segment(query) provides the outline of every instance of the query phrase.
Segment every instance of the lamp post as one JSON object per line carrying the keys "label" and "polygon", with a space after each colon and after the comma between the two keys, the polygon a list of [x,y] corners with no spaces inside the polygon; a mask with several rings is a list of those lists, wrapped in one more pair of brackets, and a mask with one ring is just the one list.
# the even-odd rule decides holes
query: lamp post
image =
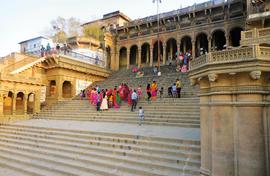
{"label": "lamp post", "polygon": [[161,0],[153,0],[153,4],[154,3],[156,2],[157,6],[157,29],[158,27],[157,34],[158,48],[158,71],[160,71],[160,47],[159,32],[159,20],[160,22],[159,15],[159,3],[161,3]]}

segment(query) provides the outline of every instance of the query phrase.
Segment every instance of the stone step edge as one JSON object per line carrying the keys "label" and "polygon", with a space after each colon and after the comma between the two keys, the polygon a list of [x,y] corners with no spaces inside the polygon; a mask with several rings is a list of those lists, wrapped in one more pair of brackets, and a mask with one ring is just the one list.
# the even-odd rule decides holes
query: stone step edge
{"label": "stone step edge", "polygon": [[[180,143],[184,141],[187,142],[191,142],[189,143],[200,145],[200,141],[198,140],[190,140],[173,138],[150,136],[134,135],[122,133],[115,133],[103,132],[99,132],[88,130],[80,130],[68,129],[45,127],[39,127],[27,125],[8,124],[5,124],[3,125],[9,126],[13,126],[23,128],[31,128],[48,130],[53,131],[65,131],[77,133],[84,133],[97,134],[107,136],[112,136],[123,137],[139,139],[149,139],[157,141],[164,141],[168,142],[173,141],[175,142],[176,141]],[[0,126],[1,128],[1,124]]]}
{"label": "stone step edge", "polygon": [[[98,142],[92,142],[91,145],[97,146],[101,146],[109,150],[112,149],[121,149],[125,151],[133,150],[134,151],[139,151],[145,153],[149,152],[158,154],[175,156],[180,157],[190,156],[195,160],[200,157],[200,153],[179,151],[173,150],[165,150],[150,148],[143,147],[139,146],[135,146],[123,145],[117,144],[119,145],[114,144]],[[41,141],[45,143],[45,142],[58,143],[54,141],[56,140],[60,140],[62,144],[69,144],[73,145],[74,143],[74,139],[73,141],[69,140],[65,140],[57,138],[49,137],[51,138],[41,138],[37,140],[35,137],[26,136],[26,137],[21,135],[15,134],[1,134],[0,132],[0,136],[8,138],[17,138],[22,140]],[[88,143],[84,142],[85,143],[78,143],[76,144],[79,148],[79,146],[84,147],[89,147]]]}
{"label": "stone step edge", "polygon": [[[98,119],[84,119],[74,118],[70,118],[62,117],[64,118],[58,117],[38,117],[40,118],[36,118],[36,119],[59,120],[64,120],[81,121],[99,122],[113,123],[117,123],[132,124],[139,124],[139,120],[137,121],[129,121],[129,122],[122,120],[116,120]],[[184,127],[182,128],[200,128],[200,124],[195,124],[189,123],[191,124],[182,123],[178,123],[160,122],[155,122],[143,121],[142,124],[143,125],[163,126]]]}
{"label": "stone step edge", "polygon": [[[139,166],[141,170],[141,167],[147,168],[150,167],[155,167],[156,169],[163,170],[170,170],[175,172],[179,172],[182,168],[178,168],[180,167],[184,167],[188,170],[195,170],[199,168],[200,167],[195,167],[187,165],[176,165],[172,166],[161,164],[162,163],[158,164],[152,162],[148,163],[143,161],[137,161],[139,160],[134,161],[123,159],[111,157],[109,160],[107,156],[107,159],[99,159],[99,157],[97,156],[93,156],[88,158],[96,158],[97,160],[113,162],[114,164],[114,160],[118,160],[118,162],[122,162],[127,163],[129,162],[129,164],[134,166],[135,165]],[[2,144],[0,147],[0,148],[4,145],[9,148],[11,148],[15,149],[20,148],[20,150],[25,150],[29,152],[42,153],[45,155],[51,155],[63,158],[68,158],[71,160],[75,159],[74,158],[69,156],[68,153],[57,151],[57,152],[46,149],[42,149],[42,150],[43,151],[37,150],[41,148],[35,149],[28,147],[16,146],[14,143],[12,146],[7,144]],[[83,156],[80,158],[76,158],[77,161],[80,160],[80,162],[85,162],[90,161],[86,159],[82,159],[83,157]]]}
{"label": "stone step edge", "polygon": [[[88,168],[90,167],[82,166],[83,165],[81,164],[86,162],[86,160],[83,161],[85,162],[80,161],[80,164],[78,163],[74,166],[75,162],[71,164],[65,160],[58,159],[56,156],[52,155],[48,155],[48,153],[45,154],[41,154],[41,152],[35,151],[36,156],[33,156],[33,151],[23,152],[25,153],[19,152],[16,149],[12,150],[9,148],[5,148],[5,152],[9,153],[10,154],[14,153],[16,157],[21,156],[21,157],[30,158],[36,160],[41,160],[47,163],[52,163],[68,167],[78,168],[86,170],[90,169]],[[143,170],[145,171],[139,170],[142,168],[138,168],[128,165],[122,166],[121,164],[113,162],[113,163],[108,161],[100,160],[94,159],[96,160],[90,160],[90,157],[87,161],[89,163],[91,163],[91,165],[94,165],[102,167],[102,166],[108,168],[112,169],[116,169],[121,172],[127,172],[131,174],[134,174],[134,172],[141,175],[146,176],[151,175],[160,176],[162,176],[156,173],[152,173],[148,171]],[[3,151],[3,146],[0,146],[0,150],[2,148]],[[19,146],[15,148],[19,149],[21,147]],[[184,171],[189,171],[193,172],[192,170],[186,170]],[[68,160],[73,160],[72,158]],[[199,171],[194,171],[194,172],[198,172]],[[67,160],[68,156],[66,156]],[[78,158],[77,161],[78,162]]]}
{"label": "stone step edge", "polygon": [[164,148],[162,147],[175,149],[179,150],[179,148],[188,148],[196,150],[196,149],[199,150],[201,146],[197,145],[181,143],[168,143],[157,141],[151,141],[144,139],[139,139],[122,138],[120,139],[116,137],[98,135],[94,134],[77,134],[60,131],[55,131],[51,132],[47,131],[43,131],[34,129],[21,129],[10,127],[1,126],[3,127],[1,129],[0,127],[0,132],[4,132],[9,133],[9,132],[17,134],[20,132],[27,134],[28,133],[32,135],[36,135],[37,133],[41,135],[48,135],[68,137],[72,138],[91,139],[99,141],[104,141],[121,143],[130,144],[144,144],[158,148],[159,147]]}

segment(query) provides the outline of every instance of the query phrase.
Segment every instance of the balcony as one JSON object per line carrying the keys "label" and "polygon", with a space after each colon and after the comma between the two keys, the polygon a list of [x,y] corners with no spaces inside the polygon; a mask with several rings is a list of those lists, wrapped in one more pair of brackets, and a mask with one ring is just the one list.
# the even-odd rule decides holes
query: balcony
{"label": "balcony", "polygon": [[[190,62],[190,71],[198,70],[199,69],[204,67],[204,68],[212,66],[213,70],[216,67],[223,67],[225,71],[225,68],[230,69],[234,66],[239,66],[235,69],[239,69],[241,64],[245,64],[254,61],[270,61],[270,47],[266,47],[255,45],[247,47],[239,48],[228,50],[227,50],[212,52],[208,53],[207,55],[203,55],[197,58],[196,58]],[[249,66],[254,67],[252,64]]]}
{"label": "balcony", "polygon": [[270,41],[270,26],[269,28],[265,28],[259,29],[255,28],[251,30],[246,31],[242,31],[241,34],[241,45],[248,46],[248,45],[257,44],[262,44],[269,43]]}

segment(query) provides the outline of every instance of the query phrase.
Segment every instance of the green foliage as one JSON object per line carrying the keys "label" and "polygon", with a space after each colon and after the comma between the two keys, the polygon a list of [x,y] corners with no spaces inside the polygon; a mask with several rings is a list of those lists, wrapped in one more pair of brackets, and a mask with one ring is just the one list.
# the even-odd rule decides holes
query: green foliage
{"label": "green foliage", "polygon": [[98,24],[90,24],[92,25],[87,25],[83,27],[83,33],[85,37],[92,37],[100,41],[102,41],[104,38],[104,33],[103,31]]}

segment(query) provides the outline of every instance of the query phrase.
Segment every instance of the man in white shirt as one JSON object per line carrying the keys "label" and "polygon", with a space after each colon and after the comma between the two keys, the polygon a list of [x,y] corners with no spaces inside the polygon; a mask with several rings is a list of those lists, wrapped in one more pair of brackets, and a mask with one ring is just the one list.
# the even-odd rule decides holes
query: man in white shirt
{"label": "man in white shirt", "polygon": [[134,109],[136,109],[137,102],[138,96],[136,92],[136,90],[134,90],[131,96],[132,102],[131,110],[133,113]]}

